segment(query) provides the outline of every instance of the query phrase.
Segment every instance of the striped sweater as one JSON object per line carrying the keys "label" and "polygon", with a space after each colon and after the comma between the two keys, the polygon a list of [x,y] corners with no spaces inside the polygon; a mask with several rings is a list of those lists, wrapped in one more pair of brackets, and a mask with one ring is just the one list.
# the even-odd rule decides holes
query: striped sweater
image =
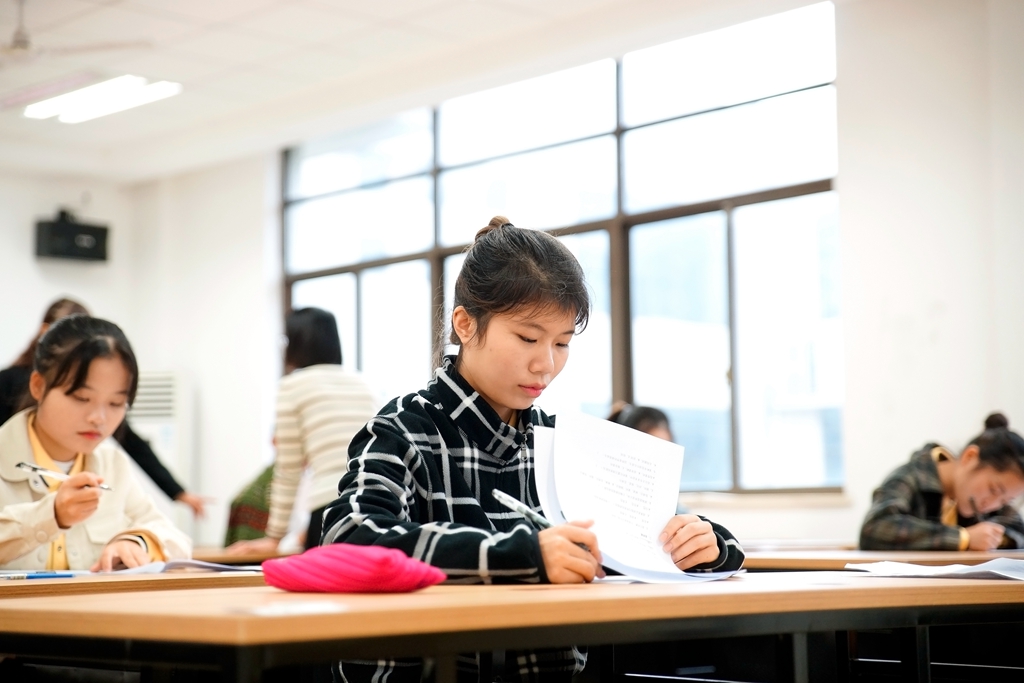
{"label": "striped sweater", "polygon": [[379,404],[367,384],[359,375],[345,371],[340,365],[322,364],[296,370],[281,380],[277,398],[275,436],[277,451],[271,488],[270,514],[266,534],[273,538],[281,538],[286,534],[300,479],[307,466],[312,472],[312,484],[308,506],[311,511],[325,506],[337,497],[339,480],[346,470],[348,447],[353,437],[374,414]]}
{"label": "striped sweater", "polygon": [[[504,491],[541,513],[534,475],[533,441],[534,425],[553,426],[555,421],[536,407],[521,412],[519,430],[504,423],[490,406],[454,369],[454,357],[448,357],[425,390],[391,401],[352,441],[348,469],[340,484],[341,496],[325,513],[323,543],[340,542],[393,547],[445,571],[449,583],[538,583],[547,581],[536,529],[521,515],[502,506],[490,495],[493,489]],[[512,653],[505,659],[513,677],[523,681],[581,670],[586,656],[576,649]],[[343,663],[345,680],[403,680],[416,677],[416,662],[382,662]],[[742,563],[743,555],[726,530],[715,525],[722,557],[708,569],[734,569]],[[462,670],[472,669],[472,661],[460,660]]]}

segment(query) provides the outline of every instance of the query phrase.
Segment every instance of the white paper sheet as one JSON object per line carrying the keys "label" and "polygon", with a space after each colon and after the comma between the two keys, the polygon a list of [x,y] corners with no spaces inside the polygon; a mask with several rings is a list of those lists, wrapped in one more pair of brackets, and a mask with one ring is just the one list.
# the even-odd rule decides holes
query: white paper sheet
{"label": "white paper sheet", "polygon": [[608,421],[577,413],[562,413],[557,416],[555,432],[553,466],[555,490],[560,511],[569,520],[594,519],[593,531],[598,537],[605,565],[623,573],[640,578],[639,573],[648,573],[648,580],[685,577],[673,564],[670,556],[662,550],[658,537],[668,520],[675,514],[684,450],[681,446]]}
{"label": "white paper sheet", "polygon": [[1024,580],[1024,560],[1007,558],[999,558],[974,566],[958,564],[939,566],[929,566],[887,561],[871,563],[847,563],[845,569],[864,571],[876,576],[918,578],[951,578]]}
{"label": "white paper sheet", "polygon": [[566,521],[562,514],[558,501],[554,478],[554,449],[555,429],[547,427],[537,426],[534,430],[534,467],[535,477],[540,503],[545,517],[555,525],[564,524]]}

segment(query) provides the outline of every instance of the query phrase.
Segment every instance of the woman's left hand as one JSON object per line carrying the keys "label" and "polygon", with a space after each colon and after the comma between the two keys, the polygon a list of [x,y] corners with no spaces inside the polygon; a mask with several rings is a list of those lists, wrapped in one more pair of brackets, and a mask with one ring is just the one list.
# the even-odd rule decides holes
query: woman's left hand
{"label": "woman's left hand", "polygon": [[710,523],[692,514],[683,514],[672,517],[659,537],[665,551],[671,555],[674,564],[682,571],[699,564],[716,561],[719,557],[719,551],[717,537]]}
{"label": "woman's left hand", "polygon": [[133,568],[147,564],[151,561],[148,552],[137,543],[130,540],[117,540],[105,546],[98,561],[91,567],[90,572],[107,572],[112,571],[116,568]]}

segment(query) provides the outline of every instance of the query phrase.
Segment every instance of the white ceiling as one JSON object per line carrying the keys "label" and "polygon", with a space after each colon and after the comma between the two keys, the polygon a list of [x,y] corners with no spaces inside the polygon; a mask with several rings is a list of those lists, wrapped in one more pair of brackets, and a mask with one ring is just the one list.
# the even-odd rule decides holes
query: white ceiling
{"label": "white ceiling", "polygon": [[[0,111],[0,166],[37,172],[86,173],[128,179],[143,178],[253,149],[260,130],[277,129],[277,144],[309,131],[296,126],[313,111],[322,119],[333,111],[390,98],[431,78],[428,66],[443,58],[498,65],[511,54],[529,62],[531,43],[546,35],[549,49],[570,26],[584,32],[595,16],[605,15],[612,24],[618,21],[611,7],[625,17],[644,16],[653,24],[663,4],[698,8],[712,4],[704,0],[644,2],[625,0],[27,0],[25,22],[34,46],[52,48],[122,41],[150,41],[151,47],[63,56],[53,55],[0,67],[0,101],[18,91],[84,72],[110,77],[127,73],[184,84],[181,96],[76,125],[23,118],[21,106]],[[15,0],[0,0],[0,40],[6,43],[15,28]],[[386,72],[394,83],[387,87],[373,80]],[[762,5],[803,4],[795,0],[762,1]],[[363,92],[356,99],[350,92],[358,81]]]}

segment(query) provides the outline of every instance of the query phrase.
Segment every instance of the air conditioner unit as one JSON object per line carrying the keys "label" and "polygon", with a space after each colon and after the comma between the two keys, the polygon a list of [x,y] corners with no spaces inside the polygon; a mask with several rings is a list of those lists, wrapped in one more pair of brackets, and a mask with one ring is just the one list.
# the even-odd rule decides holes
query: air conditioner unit
{"label": "air conditioner unit", "polygon": [[[160,460],[187,491],[195,492],[195,485],[192,458],[194,450],[191,403],[176,374],[172,372],[140,372],[136,397],[127,418],[132,429],[149,443]],[[134,474],[144,489],[157,504],[160,509],[182,530],[194,537],[195,523],[189,507],[172,502],[133,461]]]}

